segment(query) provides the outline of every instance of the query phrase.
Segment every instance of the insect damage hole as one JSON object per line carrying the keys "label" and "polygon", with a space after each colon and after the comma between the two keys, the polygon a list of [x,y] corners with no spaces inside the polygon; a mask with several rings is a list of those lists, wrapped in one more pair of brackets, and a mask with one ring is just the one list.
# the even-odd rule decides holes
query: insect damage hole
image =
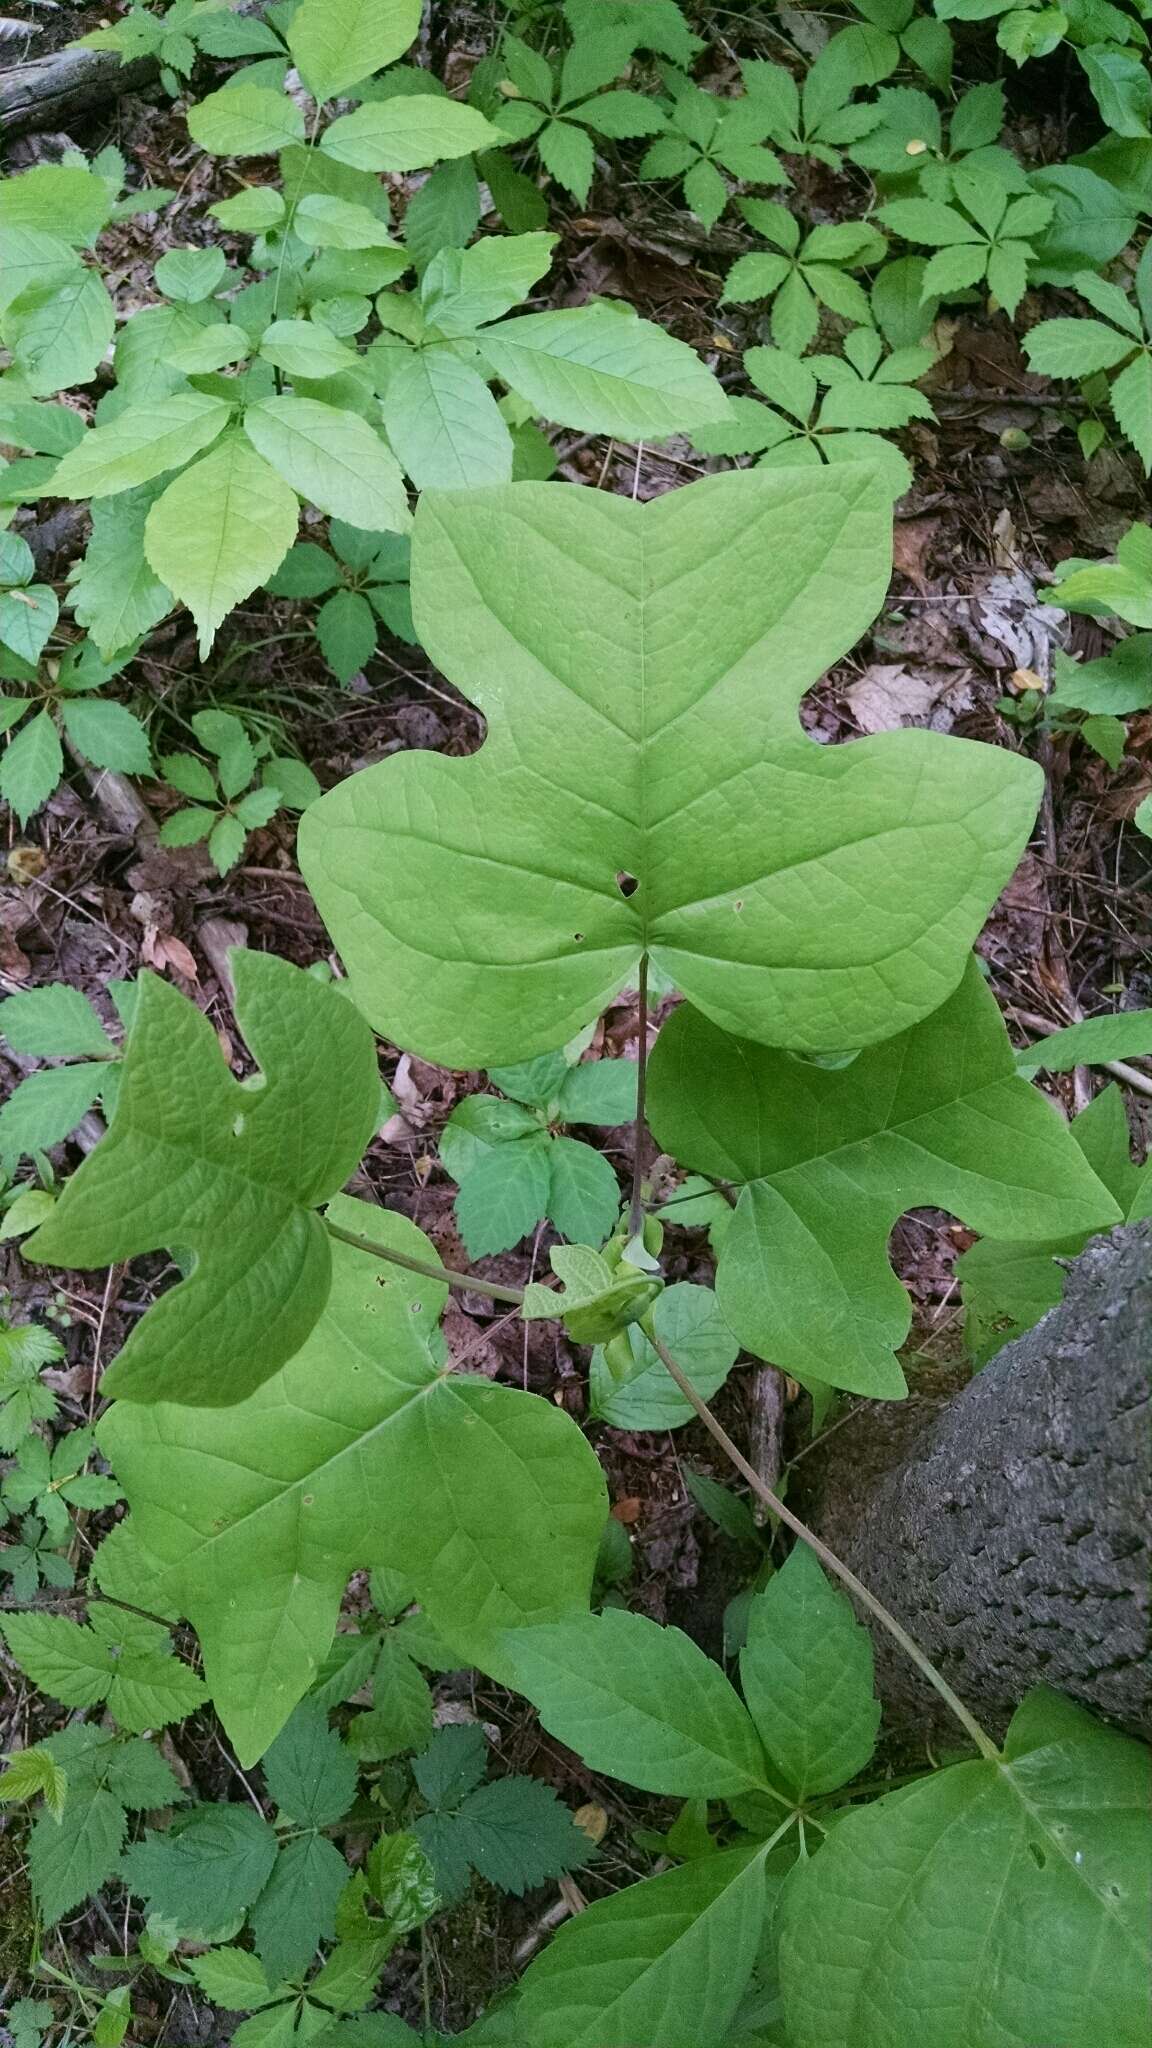
{"label": "insect damage hole", "polygon": [[622,870],[616,873],[615,878],[616,884],[622,896],[628,898],[635,894],[639,886],[638,878],[629,872]]}

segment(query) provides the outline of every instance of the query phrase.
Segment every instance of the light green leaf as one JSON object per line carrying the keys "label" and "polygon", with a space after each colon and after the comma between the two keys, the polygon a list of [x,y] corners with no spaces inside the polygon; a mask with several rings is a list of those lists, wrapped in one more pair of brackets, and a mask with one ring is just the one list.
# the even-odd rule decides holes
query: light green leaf
{"label": "light green leaf", "polygon": [[174,248],[167,250],[156,265],[154,275],[157,286],[169,299],[192,303],[211,298],[225,281],[227,273],[227,258],[223,249],[214,246]]}
{"label": "light green leaf", "polygon": [[360,1714],[350,1723],[347,1738],[350,1749],[362,1761],[387,1759],[406,1751],[425,1749],[433,1736],[433,1700],[427,1681],[405,1649],[402,1632],[390,1631],[381,1640],[374,1682],[374,1704],[368,1712]]}
{"label": "light green leaf", "polygon": [[420,0],[304,0],[292,18],[286,37],[295,62],[310,91],[319,103],[339,96],[398,58],[412,43],[420,26]]}
{"label": "light green leaf", "polygon": [[638,1068],[629,1060],[608,1058],[581,1062],[569,1068],[556,1091],[561,1120],[567,1123],[613,1126],[631,1122],[636,1114]]}
{"label": "light green leaf", "polygon": [[2,227],[0,231],[0,315],[30,287],[51,288],[81,277],[82,267],[75,253],[59,235],[47,235],[30,229]]}
{"label": "light green leaf", "polygon": [[1146,2035],[1149,1836],[1147,1750],[1098,1724],[1069,1703],[1042,1692],[1030,1695],[1011,1724],[1004,1761],[971,1762],[941,1770],[844,1818],[812,1859],[797,1866],[784,1885],[779,1968],[790,2041],[798,2048],[902,2048],[909,2040],[932,2042],[932,2048],[973,2048],[973,2043],[1060,2043],[1062,2048],[1142,2048]]}
{"label": "light green leaf", "polygon": [[[0,1240],[10,1240],[34,1230],[51,1212],[56,1198],[46,1189],[28,1187],[5,1209],[0,1226]],[[6,1429],[11,1420],[12,1404],[6,1402],[3,1412],[4,1425]]]}
{"label": "light green leaf", "polygon": [[0,1034],[14,1052],[33,1054],[42,1057],[67,1057],[87,1054],[107,1058],[113,1048],[93,1006],[79,990],[62,982],[20,993],[0,1003]]}
{"label": "light green leaf", "polygon": [[36,664],[57,622],[59,611],[58,601],[51,587],[43,584],[33,584],[0,591],[0,647],[7,648],[31,666]]}
{"label": "light green leaf", "polygon": [[572,1241],[599,1246],[613,1232],[621,1206],[621,1192],[616,1175],[607,1159],[588,1145],[565,1136],[553,1137],[548,1149],[549,1182],[545,1212],[560,1233]]}
{"label": "light green leaf", "polygon": [[257,185],[243,188],[233,197],[211,206],[207,211],[229,231],[255,234],[263,233],[279,224],[283,218],[286,210],[283,194],[273,186]]}
{"label": "light green leaf", "polygon": [[1109,396],[1116,423],[1139,456],[1146,474],[1152,474],[1152,351],[1145,351],[1121,371],[1111,385]]}
{"label": "light green leaf", "polygon": [[[297,496],[240,432],[231,432],[169,484],[147,514],[144,532],[145,556],[154,574],[192,613],[198,626],[200,659],[207,657],[219,625],[233,607],[263,583],[279,564],[296,536],[298,512]],[[303,400],[281,401],[299,406]]]}
{"label": "light green leaf", "polygon": [[321,608],[316,618],[317,637],[326,661],[339,681],[346,684],[370,659],[377,646],[377,626],[372,608],[365,596],[359,592],[343,589],[334,593]]}
{"label": "light green leaf", "polygon": [[597,1901],[562,1930],[522,1978],[518,2006],[519,2021],[534,2048],[637,2048],[696,2048],[723,2041],[743,1996],[763,1938],[768,1899],[762,1855],[738,1849],[698,1859]]}
{"label": "light green leaf", "polygon": [[261,156],[274,154],[288,145],[305,139],[304,114],[286,94],[263,86],[239,83],[222,88],[188,109],[188,129],[194,141],[211,154],[226,156]]}
{"label": "light green leaf", "polygon": [[1100,321],[1083,318],[1056,318],[1042,322],[1025,337],[1023,342],[1030,368],[1046,376],[1069,378],[1084,377],[1112,367],[1124,361],[1135,345],[1131,337]]}
{"label": "light green leaf", "polygon": [[894,1353],[907,1332],[911,1308],[888,1260],[888,1236],[899,1215],[924,1203],[944,1207],[980,1232],[1013,1239],[1049,1237],[1118,1221],[1115,1207],[1045,1097],[1020,1079],[997,1005],[972,960],[958,991],[925,1021],[835,1071],[799,1062],[785,1054],[731,1039],[686,1006],[674,1015],[659,1038],[649,1073],[649,1114],[655,1138],[683,1163],[743,1189],[720,1253],[716,1293],[722,1311],[742,1345],[795,1375],[883,1398],[900,1398],[905,1383]]}
{"label": "light green leaf", "polygon": [[473,367],[445,349],[434,348],[408,353],[390,377],[381,404],[389,440],[401,464],[419,489],[445,489],[508,482],[512,475],[513,445],[510,432],[485,381]]}
{"label": "light green leaf", "polygon": [[217,439],[230,417],[231,407],[226,400],[191,391],[173,393],[152,402],[131,406],[106,425],[92,429],[62,460],[51,482],[52,495],[73,499],[100,498],[125,492],[185,463]]}
{"label": "light green leaf", "polygon": [[642,1615],[608,1607],[599,1614],[589,1614],[513,1634],[506,1640],[517,1686],[538,1709],[543,1725],[561,1742],[575,1750],[592,1770],[605,1772],[641,1789],[684,1797],[722,1798],[766,1785],[765,1762],[753,1723],[723,1672],[681,1630],[660,1627]]}
{"label": "light green leaf", "polygon": [[[549,1620],[586,1603],[607,1503],[597,1461],[569,1416],[534,1396],[442,1371],[430,1348],[445,1289],[337,1243],[329,1304],[312,1335],[284,1370],[242,1405],[222,1410],[120,1403],[100,1426],[100,1438],[130,1500],[133,1524],[160,1568],[167,1605],[186,1612],[199,1632],[213,1698],[244,1763],[255,1761],[308,1688],[330,1647],[347,1574],[359,1565],[404,1568],[435,1626],[465,1661],[503,1672],[502,1630]],[[435,1256],[426,1238],[401,1216],[340,1200],[329,1211],[338,1222],[424,1259]],[[325,1039],[325,1069],[339,1066]]]}
{"label": "light green leaf", "polygon": [[849,1782],[866,1766],[874,1750],[881,1708],[873,1693],[873,1658],[870,1635],[856,1620],[847,1598],[829,1582],[808,1546],[798,1541],[784,1565],[751,1600],[746,1644],[739,1659],[744,1696],[769,1758],[802,1803]]}
{"label": "light green leaf", "polygon": [[497,146],[503,139],[501,132],[473,107],[436,95],[407,93],[364,105],[332,122],[320,138],[320,150],[340,163],[375,173],[414,170]]}
{"label": "light green leaf", "polygon": [[92,380],[114,335],[114,312],[110,297],[97,271],[84,269],[57,285],[31,286],[8,305],[2,320],[3,337],[31,397],[48,396],[73,384],[87,384]]}
{"label": "light green leaf", "polygon": [[[887,493],[869,471],[848,468],[791,475],[757,471],[711,477],[645,505],[556,485],[519,484],[487,495],[481,524],[470,492],[425,497],[417,514],[412,586],[418,631],[433,661],[486,711],[489,737],[467,765],[424,754],[400,755],[328,792],[301,822],[301,867],[349,969],[359,1002],[382,1034],[446,1065],[489,1066],[522,1060],[574,1037],[634,974],[642,951],[720,1025],[818,1051],[886,1036],[939,1005],[955,985],[980,922],[1011,870],[1031,826],[1040,771],[1001,750],[910,729],[839,747],[815,746],[800,734],[795,708],[804,691],[858,636],[880,605],[888,578]],[[438,942],[423,908],[430,896],[453,904],[451,930]],[[625,896],[616,875],[635,876],[640,886]],[[519,563],[513,605],[506,570]]]}
{"label": "light green leaf", "polygon": [[728,402],[716,379],[689,347],[654,324],[637,318],[631,311],[600,305],[523,316],[484,331],[480,344],[491,369],[545,417],[588,432],[612,434],[626,440],[655,439],[728,416]]}
{"label": "light green leaf", "polygon": [[170,612],[175,599],[151,568],[143,553],[144,524],[160,487],[152,486],[93,504],[89,542],[82,560],[70,571],[72,610],[77,623],[88,629],[102,658],[109,660],[139,639]]}
{"label": "light green leaf", "polygon": [[[642,1330],[634,1324],[627,1333],[635,1369],[621,1381],[612,1371],[601,1350],[594,1352],[590,1369],[590,1411],[618,1430],[674,1429],[691,1420],[694,1412]],[[652,1312],[656,1332],[701,1395],[709,1401],[727,1379],[740,1349],[722,1316],[712,1289],[688,1283],[675,1283],[659,1297]],[[670,1210],[670,1220],[676,1220],[677,1211]]]}
{"label": "light green leaf", "polygon": [[81,245],[93,242],[112,214],[112,201],[106,182],[87,167],[59,164],[39,164],[21,174],[0,179],[0,230],[30,230]]}
{"label": "light green leaf", "polygon": [[366,419],[350,411],[306,398],[283,396],[261,400],[246,411],[243,427],[254,447],[301,495],[327,513],[372,531],[403,532],[411,523],[401,469]]}
{"label": "light green leaf", "polygon": [[140,720],[125,707],[113,701],[86,698],[66,703],[62,710],[62,724],[69,740],[84,758],[97,767],[125,774],[147,774],[151,772],[151,752],[146,731]]}
{"label": "light green leaf", "polygon": [[187,1967],[207,1998],[227,2011],[253,2011],[270,2001],[272,1994],[267,1977],[257,1958],[241,1949],[226,1947],[187,1958]]}
{"label": "light green leaf", "polygon": [[551,1182],[550,1142],[543,1133],[517,1143],[491,1146],[465,1176],[456,1199],[456,1215],[464,1245],[472,1259],[505,1250],[519,1242],[546,1214]]}
{"label": "light green leaf", "polygon": [[[299,202],[292,223],[293,234],[308,247],[359,250],[367,249],[396,251],[399,256],[405,254],[392,239],[387,221],[381,219],[366,206],[321,193],[308,193]],[[407,265],[406,257],[396,270],[397,277]]]}
{"label": "light green leaf", "polygon": [[[1152,1055],[1152,1010],[1135,1010],[1099,1015],[1053,1033],[1016,1055],[1017,1071],[1028,1078],[1039,1071],[1066,1072],[1081,1064],[1095,1064]],[[0,1009],[0,1030],[4,1029],[3,1019],[8,1005]]]}
{"label": "light green leaf", "polygon": [[356,368],[359,360],[356,351],[347,347],[322,323],[309,320],[284,320],[271,323],[261,337],[258,354],[294,378],[321,380]]}
{"label": "light green leaf", "polygon": [[42,710],[26,722],[8,743],[0,760],[0,794],[23,824],[55,790],[63,773],[63,757],[58,734],[49,714]]}
{"label": "light green leaf", "polygon": [[215,1032],[198,1008],[154,976],[142,976],[115,1115],[108,1136],[69,1181],[53,1215],[26,1247],[27,1256],[57,1264],[104,1265],[162,1245],[193,1249],[198,1261],[188,1278],[164,1294],[136,1326],[105,1381],[105,1388],[141,1400],[225,1403],[241,1400],[297,1351],[325,1306],[331,1269],[328,1236],[314,1210],[351,1174],[376,1125],[377,1079],[370,1034],[352,1004],[275,956],[238,951],[233,955],[237,1016],[264,1077],[258,1089],[235,1082],[224,1064]]}
{"label": "light green leaf", "polygon": [[105,1070],[86,1064],[40,1070],[27,1076],[13,1091],[0,1109],[0,1154],[7,1158],[49,1149],[69,1135],[93,1105],[105,1078]]}
{"label": "light green leaf", "polygon": [[31,1613],[0,1616],[0,1627],[13,1658],[38,1687],[70,1706],[90,1706],[104,1700],[117,1723],[130,1730],[158,1727],[181,1718],[205,1702],[208,1693],[194,1672],[170,1654],[170,1640],[165,1630],[148,1623],[133,1636],[133,1620],[100,1602],[89,1609],[90,1627],[82,1627],[60,1615]]}
{"label": "light green leaf", "polygon": [[488,236],[469,249],[445,249],[433,258],[425,271],[420,290],[421,305],[428,321],[444,334],[463,335],[505,314],[529,295],[534,284],[548,271],[557,238],[554,234],[534,233],[508,237]]}
{"label": "light green leaf", "polygon": [[180,343],[165,356],[165,363],[187,375],[210,373],[245,358],[251,353],[252,343],[243,327],[215,320],[199,330],[194,337]]}

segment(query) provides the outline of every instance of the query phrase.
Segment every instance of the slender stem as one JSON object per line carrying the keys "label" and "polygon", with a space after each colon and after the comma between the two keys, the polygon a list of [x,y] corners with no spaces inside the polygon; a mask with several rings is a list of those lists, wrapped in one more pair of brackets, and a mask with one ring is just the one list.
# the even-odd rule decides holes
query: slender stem
{"label": "slender stem", "polygon": [[633,1171],[628,1231],[629,1242],[635,1238],[643,1227],[643,1175],[646,1145],[645,1138],[648,1020],[647,1008],[648,956],[645,950],[640,959],[638,989],[639,1025],[638,1066],[636,1112],[633,1130]]}
{"label": "slender stem", "polygon": [[647,1321],[644,1331],[668,1372],[710,1434],[759,1498],[776,1516],[811,1548],[824,1566],[870,1611],[920,1671],[986,1759],[999,1762],[1000,1751],[948,1683],[899,1622],[835,1554],[769,1488],[735,1444]]}
{"label": "slender stem", "polygon": [[454,1288],[483,1295],[494,1301],[506,1302],[519,1306],[524,1298],[522,1290],[493,1283],[471,1274],[447,1268],[383,1246],[360,1234],[348,1231],[325,1219],[327,1231],[331,1237],[394,1265]]}

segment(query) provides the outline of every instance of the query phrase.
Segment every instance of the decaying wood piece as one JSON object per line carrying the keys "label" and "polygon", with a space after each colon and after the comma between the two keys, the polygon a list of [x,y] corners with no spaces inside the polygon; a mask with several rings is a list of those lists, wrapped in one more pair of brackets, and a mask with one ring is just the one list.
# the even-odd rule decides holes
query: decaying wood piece
{"label": "decaying wood piece", "polygon": [[0,75],[0,146],[8,140],[32,132],[64,128],[80,114],[108,107],[117,98],[151,84],[159,74],[158,60],[144,56],[123,64],[115,51],[66,48],[51,55],[12,67]]}

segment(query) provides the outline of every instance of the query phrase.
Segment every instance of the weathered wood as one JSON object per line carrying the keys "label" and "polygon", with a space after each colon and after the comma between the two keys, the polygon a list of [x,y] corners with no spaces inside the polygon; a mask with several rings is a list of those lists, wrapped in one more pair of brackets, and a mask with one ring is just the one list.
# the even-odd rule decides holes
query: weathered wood
{"label": "weathered wood", "polygon": [[[816,1453],[803,1505],[823,1538],[898,1617],[980,1718],[998,1731],[1028,1688],[1043,1681],[1138,1734],[1152,1735],[1149,1593],[1152,1489],[1148,1426],[1152,1347],[1152,1223],[1142,1223],[1093,1242],[1070,1269],[1063,1302],[949,1399],[865,1409]],[[910,1665],[874,1630],[879,1688],[897,1723],[922,1730],[933,1722],[933,1700]]]}
{"label": "weathered wood", "polygon": [[114,51],[67,48],[0,73],[0,142],[32,132],[65,128],[77,115],[109,107],[119,97],[154,82],[160,68],[155,58],[141,57],[123,65]]}

